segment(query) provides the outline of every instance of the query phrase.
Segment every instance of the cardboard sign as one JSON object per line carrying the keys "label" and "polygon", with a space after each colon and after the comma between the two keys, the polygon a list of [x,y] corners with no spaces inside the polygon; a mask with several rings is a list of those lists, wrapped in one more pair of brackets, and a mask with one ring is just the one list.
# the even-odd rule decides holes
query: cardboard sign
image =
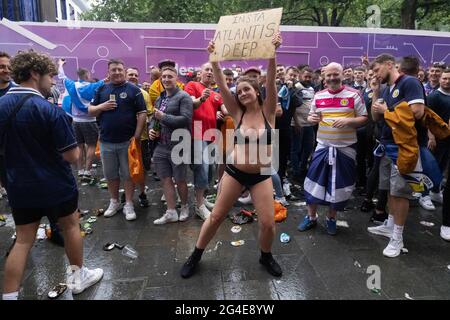
{"label": "cardboard sign", "polygon": [[269,10],[246,13],[231,16],[222,16],[219,21],[215,34],[214,39],[216,51],[210,55],[210,61],[245,60],[267,59],[275,57],[275,48],[272,43],[273,37],[279,30],[283,8],[279,8]]}

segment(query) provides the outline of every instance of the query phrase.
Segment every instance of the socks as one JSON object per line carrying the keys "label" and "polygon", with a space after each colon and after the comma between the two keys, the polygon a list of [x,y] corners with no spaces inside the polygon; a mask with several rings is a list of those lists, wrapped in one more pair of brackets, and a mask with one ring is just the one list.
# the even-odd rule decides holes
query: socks
{"label": "socks", "polygon": [[387,223],[387,227],[389,228],[393,228],[394,226],[394,216],[390,214],[389,214]]}
{"label": "socks", "polygon": [[199,261],[201,258],[204,251],[204,249],[200,249],[196,247],[195,246],[194,252],[193,250],[192,256],[195,260]]}
{"label": "socks", "polygon": [[18,297],[19,293],[17,290],[16,292],[6,293],[5,292],[2,296],[2,300],[18,300]]}
{"label": "socks", "polygon": [[269,260],[273,259],[272,258],[272,256],[271,252],[266,252],[268,253],[261,251],[261,258],[266,261]]}
{"label": "socks", "polygon": [[405,226],[394,225],[393,235],[392,238],[399,241],[403,239],[402,235],[404,227]]}

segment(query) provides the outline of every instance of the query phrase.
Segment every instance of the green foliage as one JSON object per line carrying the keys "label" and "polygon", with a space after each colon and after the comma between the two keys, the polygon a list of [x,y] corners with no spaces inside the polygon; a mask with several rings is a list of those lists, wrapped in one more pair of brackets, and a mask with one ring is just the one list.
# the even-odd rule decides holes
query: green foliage
{"label": "green foliage", "polygon": [[[220,16],[271,8],[284,7],[282,24],[289,25],[321,26],[366,27],[366,21],[370,15],[366,12],[368,6],[375,4],[381,8],[381,27],[386,28],[413,28],[448,31],[450,24],[450,1],[426,0],[321,0],[210,0],[97,0],[92,9],[83,15],[84,20],[103,21],[142,22],[200,23],[217,23]],[[402,7],[410,9],[409,11],[402,11]]]}

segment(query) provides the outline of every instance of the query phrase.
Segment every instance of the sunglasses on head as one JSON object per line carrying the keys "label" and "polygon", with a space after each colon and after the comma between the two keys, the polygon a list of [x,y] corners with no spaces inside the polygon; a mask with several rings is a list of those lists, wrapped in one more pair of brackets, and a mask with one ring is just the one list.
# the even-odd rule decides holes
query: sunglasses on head
{"label": "sunglasses on head", "polygon": [[434,62],[432,66],[436,68],[444,68],[446,67],[446,63],[444,62]]}

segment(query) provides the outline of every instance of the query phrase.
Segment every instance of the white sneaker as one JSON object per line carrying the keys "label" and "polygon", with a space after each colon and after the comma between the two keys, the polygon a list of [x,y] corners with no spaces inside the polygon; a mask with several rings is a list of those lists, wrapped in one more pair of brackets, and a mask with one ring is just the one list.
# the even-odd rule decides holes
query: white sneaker
{"label": "white sneaker", "polygon": [[291,195],[290,184],[285,182],[283,185],[283,188],[284,194],[287,198],[288,197]]}
{"label": "white sneaker", "polygon": [[82,170],[78,170],[78,177],[80,177],[84,176],[85,172],[85,171],[83,168]]}
{"label": "white sneaker", "polygon": [[187,203],[186,205],[182,205],[180,210],[179,221],[183,222],[187,220],[189,217],[189,206]]}
{"label": "white sneaker", "polygon": [[103,276],[103,270],[99,268],[91,270],[83,266],[82,269],[73,272],[67,276],[67,282],[68,286],[72,291],[73,294],[80,294],[86,289],[98,282]]}
{"label": "white sneaker", "polygon": [[250,193],[249,193],[247,197],[241,197],[237,200],[241,203],[245,205],[251,204],[253,203],[252,200]]}
{"label": "white sneaker", "polygon": [[430,194],[430,196],[431,200],[440,204],[443,204],[443,193],[441,192],[436,193],[431,191]]}
{"label": "white sneaker", "polygon": [[7,196],[7,192],[5,188],[4,187],[0,187],[0,195],[3,196]]}
{"label": "white sneaker", "polygon": [[115,201],[111,199],[110,202],[109,206],[105,212],[104,215],[104,217],[111,217],[115,215],[121,208],[121,203],[116,200]]}
{"label": "white sneaker", "polygon": [[131,204],[125,204],[124,209],[123,207],[123,212],[127,221],[129,221],[136,220],[137,216],[136,215],[133,204],[129,203]]}
{"label": "white sneaker", "polygon": [[387,221],[389,220],[385,220],[383,224],[379,226],[373,227],[369,227],[367,228],[368,232],[376,235],[385,236],[383,237],[391,238],[393,233],[393,227],[389,228],[387,225]]}
{"label": "white sneaker", "polygon": [[415,192],[413,192],[412,195],[412,197],[416,199],[417,200],[421,198],[421,193]]}
{"label": "white sneaker", "polygon": [[281,204],[285,207],[286,207],[290,205],[288,201],[287,201],[285,197],[281,197],[283,198],[276,198],[275,201],[279,202]]}
{"label": "white sneaker", "polygon": [[423,209],[424,208],[426,210],[433,211],[437,209],[435,207],[431,200],[430,196],[428,195],[426,196],[424,196],[419,199],[419,203]]}
{"label": "white sneaker", "polygon": [[447,241],[450,241],[450,227],[445,226],[441,226],[440,233],[441,238]]}
{"label": "white sneaker", "polygon": [[156,225],[162,225],[167,223],[176,222],[178,221],[178,215],[176,211],[176,210],[172,211],[166,211],[166,212],[162,217],[158,219],[153,222]]}
{"label": "white sneaker", "polygon": [[196,209],[196,213],[201,219],[205,220],[209,217],[211,213],[205,205],[204,203],[203,205],[202,205]]}
{"label": "white sneaker", "polygon": [[404,246],[403,241],[404,240],[395,240],[391,238],[391,239],[388,245],[383,251],[383,255],[387,257],[393,258],[399,256]]}

